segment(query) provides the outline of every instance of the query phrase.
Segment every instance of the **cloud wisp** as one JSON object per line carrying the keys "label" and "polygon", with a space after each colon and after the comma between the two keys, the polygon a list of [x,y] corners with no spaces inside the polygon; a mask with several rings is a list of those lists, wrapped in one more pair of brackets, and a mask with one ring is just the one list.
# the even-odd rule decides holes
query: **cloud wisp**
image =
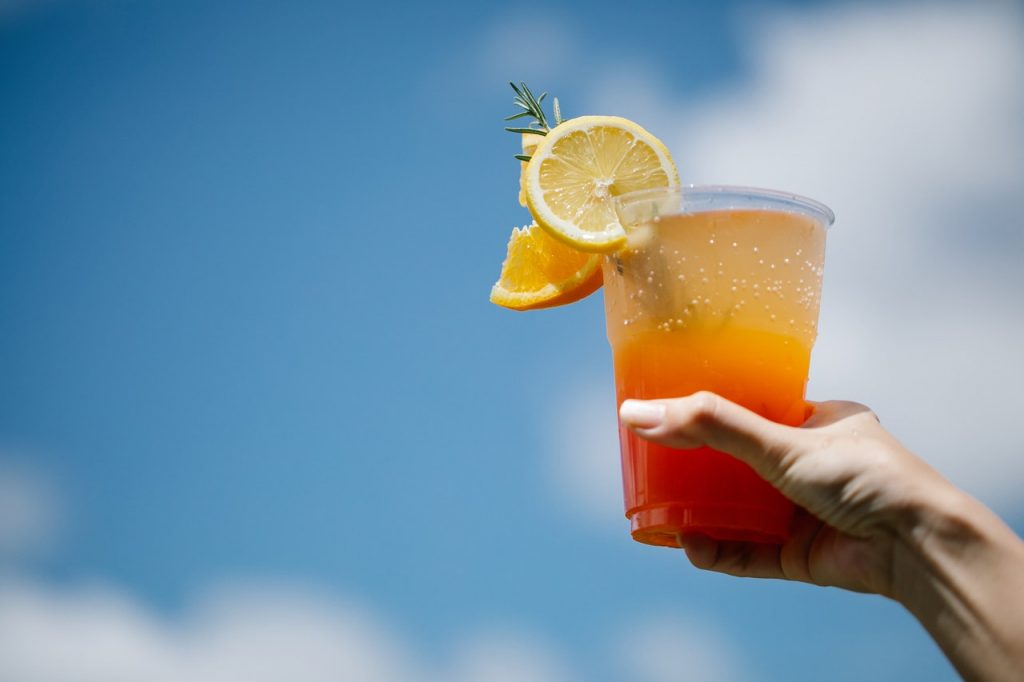
{"label": "cloud wisp", "polygon": [[[21,580],[0,581],[0,679],[24,682],[175,682],[269,682],[278,680],[388,682],[572,682],[583,677],[558,645],[525,631],[505,628],[476,631],[455,644],[446,660],[428,659],[370,609],[315,590],[263,585],[235,585],[209,591],[178,618],[163,617],[123,590],[104,584],[60,590]],[[612,633],[607,655],[599,663],[637,682],[659,682],[670,679],[741,679],[742,657],[729,638],[678,619],[653,617],[634,619],[624,631]],[[649,648],[653,643],[660,653],[652,657]]]}
{"label": "cloud wisp", "polygon": [[[57,548],[59,520],[68,503],[52,476],[40,469],[6,462],[0,468],[0,549],[14,560],[0,566],[0,679],[27,682],[173,682],[256,682],[276,680],[390,682],[575,682],[591,663],[577,661],[559,640],[516,625],[478,627],[456,637],[441,655],[427,655],[416,641],[405,636],[371,604],[342,597],[331,591],[283,583],[229,581],[194,596],[179,615],[165,615],[117,584],[98,582],[57,587],[26,577],[23,560],[39,547]],[[629,678],[644,682],[649,666],[639,665],[631,652],[607,647],[603,667],[627,670]],[[734,649],[729,639],[677,627],[678,647],[709,646],[714,652]],[[623,632],[608,632],[610,642],[623,641]],[[708,658],[710,678],[721,661]]]}
{"label": "cloud wisp", "polygon": [[59,534],[63,518],[60,501],[52,481],[31,467],[0,459],[0,560],[24,558],[43,554],[52,548]]}
{"label": "cloud wisp", "polygon": [[121,590],[97,586],[61,591],[23,582],[0,584],[0,678],[32,682],[148,680],[154,682],[188,679],[197,682],[305,680],[310,682],[349,679],[371,682],[424,682],[465,679],[461,671],[482,675],[475,679],[500,679],[501,661],[514,657],[544,680],[564,679],[549,673],[549,657],[519,640],[506,646],[507,639],[481,643],[467,642],[449,670],[429,672],[410,647],[368,610],[313,591],[271,587],[227,588],[210,592],[181,619],[164,619]]}

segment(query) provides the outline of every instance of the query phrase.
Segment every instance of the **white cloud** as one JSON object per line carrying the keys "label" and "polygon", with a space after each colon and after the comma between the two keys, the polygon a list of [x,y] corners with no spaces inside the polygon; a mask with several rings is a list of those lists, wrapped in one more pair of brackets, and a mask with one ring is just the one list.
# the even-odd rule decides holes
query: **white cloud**
{"label": "white cloud", "polygon": [[556,651],[534,638],[514,632],[478,633],[460,643],[450,661],[441,666],[426,665],[410,643],[400,638],[368,610],[317,592],[265,587],[236,587],[212,591],[179,619],[161,617],[121,590],[97,586],[64,591],[10,580],[0,585],[0,679],[24,682],[175,682],[251,682],[289,680],[318,681],[357,680],[364,682],[501,682],[512,679],[530,682],[563,682],[572,679]]}
{"label": "white cloud", "polygon": [[[208,592],[177,617],[162,616],[120,588],[99,585],[60,589],[8,578],[0,581],[0,680],[27,682],[274,682],[282,680],[388,682],[570,682],[581,679],[578,671],[553,642],[521,630],[504,627],[478,629],[458,642],[445,657],[424,656],[369,609],[318,591],[266,585],[234,585]],[[724,682],[744,678],[742,658],[736,645],[707,622],[696,623],[667,616],[636,617],[623,630],[608,633],[610,645],[598,659],[576,667],[615,670],[624,679],[648,682],[715,679]]]}
{"label": "white cloud", "polygon": [[567,666],[549,644],[537,638],[528,636],[518,632],[496,632],[478,635],[460,645],[451,668],[445,679],[455,682],[518,682],[522,681],[537,682],[566,682],[575,679]]}
{"label": "white cloud", "polygon": [[403,666],[404,651],[385,631],[360,612],[316,596],[269,591],[212,595],[181,623],[166,622],[123,593],[109,588],[93,588],[70,592],[56,592],[21,584],[8,584],[0,588],[0,678],[32,682],[150,680],[155,682],[187,679],[199,682],[218,680],[334,680],[343,678],[384,681],[412,679]]}
{"label": "white cloud", "polygon": [[[502,92],[509,105],[505,113],[511,114],[515,110],[511,105],[513,94],[506,84],[511,81],[524,81],[528,84],[552,88],[555,96],[568,74],[575,73],[579,51],[571,20],[561,15],[557,9],[539,8],[535,12],[519,7],[515,10],[498,15],[481,30],[466,33],[428,70],[417,85],[418,97],[424,110],[447,120],[451,120],[453,103],[467,111],[477,110],[497,92]],[[447,93],[443,101],[436,96],[439,89]]]}
{"label": "white cloud", "polygon": [[[564,68],[576,52],[574,35],[566,27],[567,22],[556,13],[546,12],[541,19],[527,12],[517,11],[501,17],[491,23],[489,30],[482,32],[470,50],[474,57],[470,63],[474,65],[481,77],[481,82],[490,84],[513,80],[524,80],[528,83],[552,80],[552,72]],[[524,39],[528,36],[528,49],[524,48]],[[462,73],[466,74],[464,63]]]}
{"label": "white cloud", "polygon": [[[830,204],[839,218],[829,238],[821,333],[812,364],[811,398],[848,397],[870,403],[894,432],[956,482],[1002,510],[1021,509],[1017,491],[1024,478],[1024,436],[1016,426],[1019,386],[1024,385],[1024,316],[1019,299],[1024,287],[1024,240],[1019,203],[1024,181],[1024,33],[1020,6],[1010,3],[874,3],[810,11],[763,10],[740,27],[750,69],[746,79],[701,100],[672,101],[656,68],[630,79],[612,72],[595,88],[588,103],[593,110],[617,111],[644,121],[668,142],[686,182],[768,186],[807,194]],[[605,428],[606,410],[566,423],[561,438]],[[591,490],[570,492],[571,497],[597,499],[600,474],[582,473],[568,480]],[[578,466],[591,445],[564,448],[565,466]],[[579,404],[586,404],[589,385],[574,391]]]}
{"label": "white cloud", "polygon": [[841,8],[813,13],[767,15],[748,28],[752,79],[682,112],[669,139],[693,181],[777,186],[827,200],[841,218],[841,229],[857,230],[857,239],[849,242],[861,259],[901,259],[942,243],[950,226],[938,225],[965,202],[1013,199],[1024,175],[1024,53],[1019,12],[1013,5],[918,3]]}
{"label": "white cloud", "polygon": [[547,448],[560,456],[547,458],[553,497],[580,521],[595,521],[595,527],[617,528],[625,532],[626,524],[623,517],[623,504],[614,383],[609,370],[596,375],[605,377],[605,381],[597,381],[595,377],[584,386],[573,386],[571,391],[556,398],[543,415],[550,420],[547,430],[552,436]]}
{"label": "white cloud", "polygon": [[36,554],[47,551],[56,539],[61,523],[60,502],[53,483],[45,476],[27,466],[0,461],[0,558],[17,557]]}
{"label": "white cloud", "polygon": [[719,634],[713,625],[706,622],[697,623],[667,615],[648,617],[634,622],[619,635],[616,653],[623,670],[623,678],[639,682],[700,682],[706,680],[721,682],[750,679],[749,674],[745,674],[742,653],[727,639]]}

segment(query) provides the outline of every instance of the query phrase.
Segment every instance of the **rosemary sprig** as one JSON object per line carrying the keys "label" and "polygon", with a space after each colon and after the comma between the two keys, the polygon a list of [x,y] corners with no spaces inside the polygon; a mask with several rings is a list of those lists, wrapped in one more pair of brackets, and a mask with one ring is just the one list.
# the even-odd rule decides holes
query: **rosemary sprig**
{"label": "rosemary sprig", "polygon": [[[544,92],[536,98],[525,83],[521,81],[518,86],[510,81],[510,85],[516,94],[514,104],[522,110],[503,119],[507,121],[528,117],[534,119],[525,127],[506,127],[504,130],[518,134],[531,134],[545,136],[551,129],[542,104],[548,93]],[[563,122],[558,98],[553,98],[553,112],[556,126]],[[514,157],[519,160],[528,162],[532,158],[528,155],[518,154]]]}

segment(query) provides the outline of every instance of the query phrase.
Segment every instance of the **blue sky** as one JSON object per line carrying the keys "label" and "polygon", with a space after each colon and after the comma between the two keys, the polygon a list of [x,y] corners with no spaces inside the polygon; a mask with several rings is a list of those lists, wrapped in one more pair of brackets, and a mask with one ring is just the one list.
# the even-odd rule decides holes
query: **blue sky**
{"label": "blue sky", "polygon": [[[632,544],[618,505],[610,368],[600,295],[565,309],[517,315],[487,303],[511,227],[530,220],[517,201],[517,139],[501,131],[516,78],[559,95],[566,114],[611,113],[632,116],[665,139],[686,181],[766,185],[805,193],[831,204],[839,216],[829,244],[821,338],[812,365],[812,397],[849,397],[870,403],[900,436],[1020,528],[1021,437],[1015,433],[1024,331],[1020,310],[1022,233],[1013,198],[1024,184],[1024,21],[1016,3],[690,3],[684,8],[569,2],[516,6],[366,4],[24,0],[0,5],[0,494],[0,595],[0,630],[24,643],[7,673],[35,681],[74,677],[31,651],[76,651],[69,628],[111,633],[122,655],[90,658],[96,679],[152,679],[147,670],[189,679],[252,679],[302,658],[311,668],[285,668],[294,679],[405,679],[660,680],[677,679],[954,679],[951,671],[911,618],[881,599],[773,582],[747,582],[696,572],[679,553]],[[281,649],[217,647],[249,624]],[[658,643],[641,656],[633,637]]]}

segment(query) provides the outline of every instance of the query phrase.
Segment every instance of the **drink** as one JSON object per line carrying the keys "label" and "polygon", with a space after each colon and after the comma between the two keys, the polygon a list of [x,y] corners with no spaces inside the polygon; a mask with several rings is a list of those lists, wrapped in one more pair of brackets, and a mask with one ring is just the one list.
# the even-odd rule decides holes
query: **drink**
{"label": "drink", "polygon": [[[646,191],[619,198],[619,212],[629,236],[627,248],[605,259],[604,280],[608,337],[613,349],[618,404],[628,398],[670,398],[708,389],[777,422],[798,426],[806,417],[805,389],[811,350],[816,334],[826,227],[832,221],[831,211],[815,202],[766,191],[731,188],[683,188]],[[787,538],[794,506],[742,462],[706,447],[682,452],[645,441],[620,428],[626,514],[631,520],[633,538],[647,544],[678,546],[681,534],[701,533],[720,539],[780,543]]]}
{"label": "drink", "polygon": [[[605,288],[607,332],[613,352],[618,400],[679,397],[703,390],[713,391],[769,419],[792,425],[801,424],[808,412],[804,397],[811,350],[816,334],[826,227],[834,220],[830,209],[814,201],[772,191],[722,187],[680,188],[678,171],[663,143],[634,122],[614,116],[583,116],[561,122],[556,99],[552,128],[539,99],[522,83],[513,86],[519,111],[505,120],[534,119],[528,127],[506,129],[523,136],[521,187],[534,224],[512,232],[499,280],[492,289],[491,301],[516,311],[556,306],[578,300],[596,289],[599,276]],[[646,442],[620,426],[625,505],[636,541],[677,547],[686,533],[703,533],[717,539],[779,543],[787,538],[795,507],[743,463],[707,447],[681,452]]]}

